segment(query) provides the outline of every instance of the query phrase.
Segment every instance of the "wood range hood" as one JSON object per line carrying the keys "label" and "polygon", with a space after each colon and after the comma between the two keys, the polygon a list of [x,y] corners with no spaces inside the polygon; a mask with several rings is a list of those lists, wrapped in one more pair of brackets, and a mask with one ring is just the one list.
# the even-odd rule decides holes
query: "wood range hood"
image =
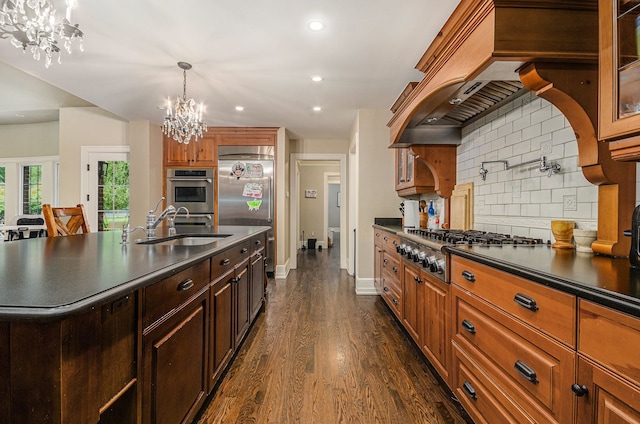
{"label": "wood range hood", "polygon": [[[635,163],[613,162],[606,143],[598,141],[596,134],[598,97],[598,0],[462,0],[416,66],[425,76],[419,83],[410,83],[392,108],[393,116],[389,122],[391,147],[409,147],[427,166],[434,176],[435,190],[441,197],[449,198],[455,181],[455,168],[438,166],[442,161],[443,144],[452,147],[461,143],[461,128],[493,111],[521,94],[530,91],[554,104],[567,118],[575,133],[578,145],[578,164],[587,180],[599,187],[598,210],[598,239],[593,246],[594,252],[614,256],[629,255],[630,241],[622,232],[631,226],[631,217],[635,204]],[[455,154],[456,149],[447,149],[448,154]]]}

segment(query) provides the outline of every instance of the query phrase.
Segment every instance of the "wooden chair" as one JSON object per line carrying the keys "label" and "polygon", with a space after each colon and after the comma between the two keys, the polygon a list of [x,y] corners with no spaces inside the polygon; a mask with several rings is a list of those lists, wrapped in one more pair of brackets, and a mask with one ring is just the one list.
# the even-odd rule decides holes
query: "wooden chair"
{"label": "wooden chair", "polygon": [[[48,204],[42,204],[42,210],[47,228],[48,237],[53,237],[75,235],[81,228],[83,233],[90,233],[89,226],[83,205],[79,204],[75,207],[61,207],[55,208]],[[69,217],[66,223],[61,218]]]}

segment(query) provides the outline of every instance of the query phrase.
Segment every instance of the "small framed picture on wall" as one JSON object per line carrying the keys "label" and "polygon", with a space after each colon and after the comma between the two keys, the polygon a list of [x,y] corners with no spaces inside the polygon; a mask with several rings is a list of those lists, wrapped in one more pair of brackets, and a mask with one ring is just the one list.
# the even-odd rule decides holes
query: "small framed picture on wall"
{"label": "small framed picture on wall", "polygon": [[316,198],[317,196],[317,190],[311,189],[306,189],[305,192],[305,198]]}

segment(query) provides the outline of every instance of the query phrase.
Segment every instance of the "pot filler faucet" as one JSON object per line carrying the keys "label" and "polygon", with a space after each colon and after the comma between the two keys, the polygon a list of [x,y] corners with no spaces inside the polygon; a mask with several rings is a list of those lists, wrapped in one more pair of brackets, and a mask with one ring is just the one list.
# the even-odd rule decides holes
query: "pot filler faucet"
{"label": "pot filler faucet", "polygon": [[500,163],[504,164],[504,170],[512,169],[513,168],[531,164],[538,162],[540,163],[539,170],[541,172],[547,172],[549,178],[553,173],[557,173],[561,170],[561,166],[557,163],[553,162],[547,162],[546,156],[542,156],[540,159],[536,159],[513,165],[509,165],[508,160],[497,160],[483,161],[481,164],[480,171],[481,179],[485,182],[488,171],[485,167],[485,164],[492,163]]}
{"label": "pot filler faucet", "polygon": [[161,202],[165,200],[165,197],[162,197],[157,203],[154,210],[150,210],[146,218],[146,224],[147,240],[156,239],[156,229],[159,224],[171,213],[177,212],[176,211],[175,207],[172,205],[167,206],[156,219],[155,214]]}

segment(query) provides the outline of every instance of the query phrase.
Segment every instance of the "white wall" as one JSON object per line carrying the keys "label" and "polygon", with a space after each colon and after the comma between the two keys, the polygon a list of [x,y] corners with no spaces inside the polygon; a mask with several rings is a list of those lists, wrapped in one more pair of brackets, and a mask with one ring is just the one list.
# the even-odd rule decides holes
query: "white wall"
{"label": "white wall", "polygon": [[[598,188],[586,180],[577,164],[578,153],[575,135],[568,121],[555,106],[530,92],[463,129],[462,144],[458,147],[457,170],[457,183],[474,182],[474,229],[539,238],[554,241],[550,229],[550,221],[554,219],[574,219],[578,228],[597,228],[597,212]],[[503,164],[487,164],[488,174],[485,182],[480,178],[479,171],[482,161],[495,160],[507,160],[510,166],[534,159],[538,159],[543,155],[562,166],[561,172],[550,177],[539,171],[537,163],[504,171]]]}
{"label": "white wall", "polygon": [[162,154],[162,133],[160,127],[152,124],[148,121],[130,121],[129,126],[130,154],[130,223],[132,228],[139,225],[144,226],[147,213],[157,202],[162,196],[162,183],[163,179],[162,170],[163,159]]}
{"label": "white wall", "polygon": [[268,252],[271,255],[275,254],[274,269],[275,279],[285,279],[290,269],[290,197],[289,189],[290,185],[290,154],[291,142],[285,128],[279,128],[277,133],[275,190],[276,196],[276,223],[275,228],[276,248],[276,252]]}
{"label": "white wall", "polygon": [[[300,177],[299,196],[300,202],[299,217],[299,230],[301,234],[304,230],[304,238],[303,242],[306,245],[308,238],[316,238],[317,244],[327,248],[326,238],[324,227],[327,212],[324,207],[325,188],[325,173],[340,173],[340,163],[336,161],[332,163],[321,161],[303,161],[299,167]],[[305,197],[305,190],[317,190],[317,197],[313,198],[309,198]]]}
{"label": "white wall", "polygon": [[0,125],[0,158],[34,157],[35,156],[53,156],[58,155],[59,149],[59,125],[57,121],[43,123],[19,125]]}
{"label": "white wall", "polygon": [[[390,141],[387,123],[391,117],[391,112],[386,110],[359,110],[357,120],[357,131],[352,132],[353,136],[353,142],[358,144],[357,148],[358,174],[356,179],[357,183],[357,193],[350,193],[350,198],[358,201],[355,227],[356,233],[356,293],[361,294],[375,294],[375,289],[373,283],[373,254],[374,250],[372,226],[376,217],[401,217],[398,208],[402,200],[397,196],[394,183],[395,179],[395,154],[393,150],[388,148]],[[352,236],[351,230],[347,236]]]}

